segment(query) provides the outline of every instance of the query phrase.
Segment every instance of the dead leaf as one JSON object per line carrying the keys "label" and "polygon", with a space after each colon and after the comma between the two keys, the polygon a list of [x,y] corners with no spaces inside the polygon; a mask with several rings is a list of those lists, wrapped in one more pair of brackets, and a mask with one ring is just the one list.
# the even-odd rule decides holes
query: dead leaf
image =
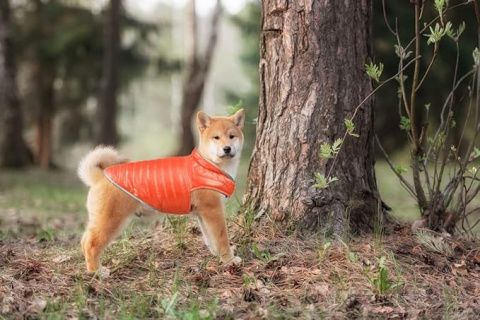
{"label": "dead leaf", "polygon": [[73,258],[69,255],[61,255],[57,257],[52,260],[55,263],[61,263],[67,261],[69,261]]}
{"label": "dead leaf", "polygon": [[314,287],[317,292],[322,295],[325,296],[329,293],[329,286],[328,284],[325,284],[321,285],[315,285],[315,287]]}
{"label": "dead leaf", "polygon": [[45,308],[47,304],[47,301],[43,299],[41,299],[35,298],[28,307],[27,310],[30,312],[37,313],[41,313]]}
{"label": "dead leaf", "polygon": [[375,310],[378,313],[386,314],[391,313],[394,311],[394,308],[387,306],[382,306],[384,307],[380,307]]}
{"label": "dead leaf", "polygon": [[362,246],[362,252],[365,253],[370,253],[372,249],[372,246],[370,244],[366,244]]}

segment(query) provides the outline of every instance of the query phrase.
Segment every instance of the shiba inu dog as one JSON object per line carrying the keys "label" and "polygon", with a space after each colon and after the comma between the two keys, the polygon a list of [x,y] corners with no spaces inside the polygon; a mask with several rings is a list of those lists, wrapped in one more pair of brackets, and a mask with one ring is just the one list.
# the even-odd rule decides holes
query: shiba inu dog
{"label": "shiba inu dog", "polygon": [[245,114],[242,109],[230,117],[210,117],[201,111],[197,115],[197,124],[200,135],[198,150],[194,150],[190,156],[135,162],[129,162],[111,147],[99,146],[86,155],[79,164],[78,173],[81,180],[90,188],[87,199],[87,207],[89,216],[88,223],[81,242],[81,248],[86,260],[87,270],[93,272],[99,270],[101,266],[100,259],[102,252],[121,230],[127,219],[133,214],[153,210],[181,214],[193,214],[197,217],[205,242],[211,253],[218,256],[224,265],[240,264],[242,259],[234,254],[229,244],[226,223],[223,211],[223,194],[230,195],[233,191],[234,185],[233,178],[236,174],[243,144],[243,130]]}

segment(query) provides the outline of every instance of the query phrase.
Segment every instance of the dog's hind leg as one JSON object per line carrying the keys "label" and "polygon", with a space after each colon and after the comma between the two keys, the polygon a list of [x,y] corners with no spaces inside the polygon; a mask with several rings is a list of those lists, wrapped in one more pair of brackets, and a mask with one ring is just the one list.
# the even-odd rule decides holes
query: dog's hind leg
{"label": "dog's hind leg", "polygon": [[95,211],[89,213],[89,222],[81,243],[87,266],[87,270],[91,272],[98,271],[101,265],[100,260],[101,254],[107,246],[121,230],[123,226],[126,222],[129,216],[135,212],[139,206],[138,202],[118,189],[116,191],[108,193],[108,195],[103,197],[103,201],[99,201],[98,205],[88,209],[94,209]]}

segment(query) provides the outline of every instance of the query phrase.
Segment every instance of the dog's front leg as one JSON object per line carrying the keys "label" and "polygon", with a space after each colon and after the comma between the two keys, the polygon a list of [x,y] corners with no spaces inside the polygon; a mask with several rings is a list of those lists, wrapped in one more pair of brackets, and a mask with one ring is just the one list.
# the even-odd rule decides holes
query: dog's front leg
{"label": "dog's front leg", "polygon": [[212,254],[216,256],[218,255],[218,251],[215,245],[214,240],[213,242],[209,235],[209,234],[206,230],[206,226],[201,217],[199,214],[196,214],[197,219],[206,245]]}
{"label": "dog's front leg", "polygon": [[192,193],[192,201],[195,205],[197,213],[199,217],[200,224],[205,240],[211,251],[219,256],[222,263],[227,264],[240,264],[242,259],[234,256],[229,244],[226,223],[223,211],[223,205],[221,196],[218,192],[210,190],[197,190]]}

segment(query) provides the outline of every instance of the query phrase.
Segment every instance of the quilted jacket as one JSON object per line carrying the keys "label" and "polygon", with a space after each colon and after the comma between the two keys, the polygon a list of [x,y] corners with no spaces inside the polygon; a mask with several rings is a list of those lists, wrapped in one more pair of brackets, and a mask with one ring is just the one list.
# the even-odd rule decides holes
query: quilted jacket
{"label": "quilted jacket", "polygon": [[166,213],[179,214],[187,214],[191,212],[191,192],[200,189],[209,189],[217,191],[227,196],[232,196],[236,184],[233,179],[214,164],[202,156],[196,148],[189,156],[168,158],[126,163],[108,167],[104,170],[104,174],[109,181],[132,197],[156,210]]}

